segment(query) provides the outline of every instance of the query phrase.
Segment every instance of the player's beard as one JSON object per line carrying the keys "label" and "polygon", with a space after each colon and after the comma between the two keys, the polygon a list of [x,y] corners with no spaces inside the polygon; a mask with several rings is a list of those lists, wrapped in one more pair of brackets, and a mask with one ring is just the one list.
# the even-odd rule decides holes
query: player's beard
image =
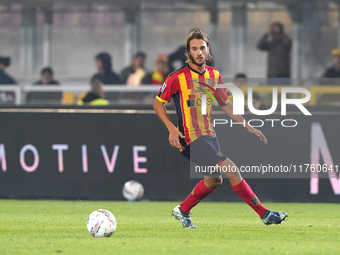
{"label": "player's beard", "polygon": [[195,59],[195,58],[190,55],[189,56],[190,62],[194,64],[195,65],[199,66],[199,67],[203,66],[206,62],[204,57],[203,56],[204,61],[200,63],[198,63]]}

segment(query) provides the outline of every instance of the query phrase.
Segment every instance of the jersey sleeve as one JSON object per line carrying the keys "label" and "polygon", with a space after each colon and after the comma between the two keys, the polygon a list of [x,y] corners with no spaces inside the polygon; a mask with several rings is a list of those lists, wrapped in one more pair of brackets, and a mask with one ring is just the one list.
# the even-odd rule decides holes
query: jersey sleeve
{"label": "jersey sleeve", "polygon": [[158,92],[156,98],[161,102],[166,103],[170,102],[172,96],[179,91],[179,86],[178,79],[175,78],[174,75],[172,76],[169,75],[166,79],[165,81]]}
{"label": "jersey sleeve", "polygon": [[[217,91],[221,99],[222,103],[222,105],[226,105],[229,101],[229,96],[231,95],[228,89],[223,88],[219,88],[215,91]],[[224,84],[223,81],[221,74],[220,75],[219,73],[218,84]]]}

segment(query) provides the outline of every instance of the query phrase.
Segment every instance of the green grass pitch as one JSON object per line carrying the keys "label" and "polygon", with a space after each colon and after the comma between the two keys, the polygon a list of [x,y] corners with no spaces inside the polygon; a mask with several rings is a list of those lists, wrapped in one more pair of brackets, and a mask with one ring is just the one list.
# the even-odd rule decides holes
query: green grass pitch
{"label": "green grass pitch", "polygon": [[[286,211],[289,215],[288,220],[281,225],[265,226],[254,212],[244,203],[216,202],[202,202],[192,210],[192,219],[199,230],[183,229],[180,223],[170,216],[172,208],[179,203],[173,202],[142,202],[86,201],[0,200],[0,254],[75,254],[79,255],[92,254],[205,254],[340,254],[340,204],[282,203],[263,203],[269,208]],[[94,238],[87,232],[86,223],[88,217],[91,212],[99,208],[109,210],[114,214],[117,220],[117,231],[109,238]]]}

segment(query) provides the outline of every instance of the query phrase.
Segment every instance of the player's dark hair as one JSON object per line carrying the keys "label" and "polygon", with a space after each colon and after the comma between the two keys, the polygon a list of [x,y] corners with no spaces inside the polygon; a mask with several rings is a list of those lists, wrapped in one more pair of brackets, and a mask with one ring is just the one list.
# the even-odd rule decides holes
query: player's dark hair
{"label": "player's dark hair", "polygon": [[[186,49],[185,55],[187,58],[187,62],[189,61],[190,45],[190,41],[194,39],[200,39],[205,41],[207,45],[207,47],[210,47],[209,37],[200,29],[194,29],[188,36],[186,40],[186,45],[185,43]],[[209,61],[213,60],[212,59],[212,57],[209,50],[206,60]]]}

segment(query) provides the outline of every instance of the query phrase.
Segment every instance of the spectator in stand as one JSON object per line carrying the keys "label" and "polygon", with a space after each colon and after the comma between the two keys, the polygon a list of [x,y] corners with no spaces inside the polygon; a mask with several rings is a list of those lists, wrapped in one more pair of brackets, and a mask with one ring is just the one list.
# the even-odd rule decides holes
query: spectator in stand
{"label": "spectator in stand", "polygon": [[98,73],[96,74],[91,78],[91,83],[95,80],[99,80],[104,84],[110,85],[119,84],[120,82],[119,76],[112,70],[112,62],[110,54],[105,52],[101,52],[103,53],[100,53],[95,57],[97,69],[98,69]]}
{"label": "spectator in stand", "polygon": [[333,49],[331,52],[331,53],[333,57],[333,65],[330,67],[326,69],[321,78],[321,82],[319,82],[323,85],[340,85],[340,49]]}
{"label": "spectator in stand", "polygon": [[[164,54],[159,54],[156,56],[155,63],[155,67],[153,71],[145,75],[145,76],[142,81],[142,84],[148,85],[152,84],[153,85],[162,85],[169,74],[168,56]],[[151,93],[146,93],[144,99],[146,104],[147,103],[152,103],[157,93],[155,92],[149,92]]]}
{"label": "spectator in stand", "polygon": [[139,86],[146,73],[146,72],[144,68],[144,64],[146,56],[144,52],[137,52],[134,57],[131,65],[123,69],[120,76],[121,83],[126,84],[132,86]]}
{"label": "spectator in stand", "polygon": [[109,101],[105,99],[104,98],[104,94],[103,85],[101,81],[99,80],[93,80],[91,84],[91,91],[88,92],[83,99],[78,101],[78,105],[83,105],[98,106],[102,106],[109,105]]}
{"label": "spectator in stand", "polygon": [[146,84],[148,85],[150,84],[155,85],[159,85],[163,84],[164,81],[167,76],[168,76],[169,72],[168,58],[167,55],[163,54],[159,54],[156,56],[155,63],[155,67],[153,71],[145,75],[145,76],[142,81],[142,84]]}
{"label": "spectator in stand", "polygon": [[41,69],[41,75],[40,80],[39,80],[32,84],[37,85],[59,85],[59,81],[53,79],[53,72],[52,68],[48,67]]}
{"label": "spectator in stand", "polygon": [[[181,45],[177,50],[172,53],[168,55],[169,66],[171,71],[173,71],[177,69],[177,67],[180,67],[185,65],[187,59],[185,55],[186,49],[185,45]],[[179,62],[179,66],[175,67],[175,63],[178,62]]]}
{"label": "spectator in stand", "polygon": [[[12,85],[16,84],[16,82],[11,76],[7,74],[5,70],[10,64],[10,58],[8,57],[4,57],[0,56],[0,85]],[[3,103],[10,104],[14,104],[15,100],[15,96],[14,92],[1,92],[0,95],[0,102]]]}
{"label": "spectator in stand", "polygon": [[290,84],[290,55],[292,42],[288,35],[284,31],[284,27],[282,23],[278,22],[273,22],[270,26],[267,33],[260,39],[257,46],[259,50],[266,51],[268,52],[267,65],[267,70],[268,84]]}
{"label": "spectator in stand", "polygon": [[234,78],[234,84],[235,86],[240,87],[246,86],[247,82],[247,78],[246,74],[242,73],[237,73]]}
{"label": "spectator in stand", "polygon": [[0,56],[0,85],[9,85],[16,84],[16,82],[11,76],[7,74],[5,70],[10,64],[10,58],[8,57],[4,57]]}
{"label": "spectator in stand", "polygon": [[[252,95],[252,99],[253,107],[257,110],[263,110],[268,109],[264,104],[263,106],[260,95],[256,92],[253,92]],[[246,95],[245,106],[245,111],[250,111],[248,105],[248,94]]]}
{"label": "spectator in stand", "polygon": [[[234,77],[234,85],[242,89],[243,87],[244,89],[247,83],[247,78],[246,74],[242,73],[237,73]],[[231,93],[228,93],[228,98],[231,103],[233,103],[233,97]],[[245,90],[244,92],[246,92]]]}
{"label": "spectator in stand", "polygon": [[[62,92],[58,91],[60,89],[56,89],[56,91],[32,91],[27,93],[26,99],[26,103],[29,104],[60,104],[62,99]],[[41,70],[41,76],[39,80],[33,83],[33,85],[59,85],[59,81],[55,80],[54,81],[53,74],[54,76],[53,69],[49,67],[46,67]]]}

